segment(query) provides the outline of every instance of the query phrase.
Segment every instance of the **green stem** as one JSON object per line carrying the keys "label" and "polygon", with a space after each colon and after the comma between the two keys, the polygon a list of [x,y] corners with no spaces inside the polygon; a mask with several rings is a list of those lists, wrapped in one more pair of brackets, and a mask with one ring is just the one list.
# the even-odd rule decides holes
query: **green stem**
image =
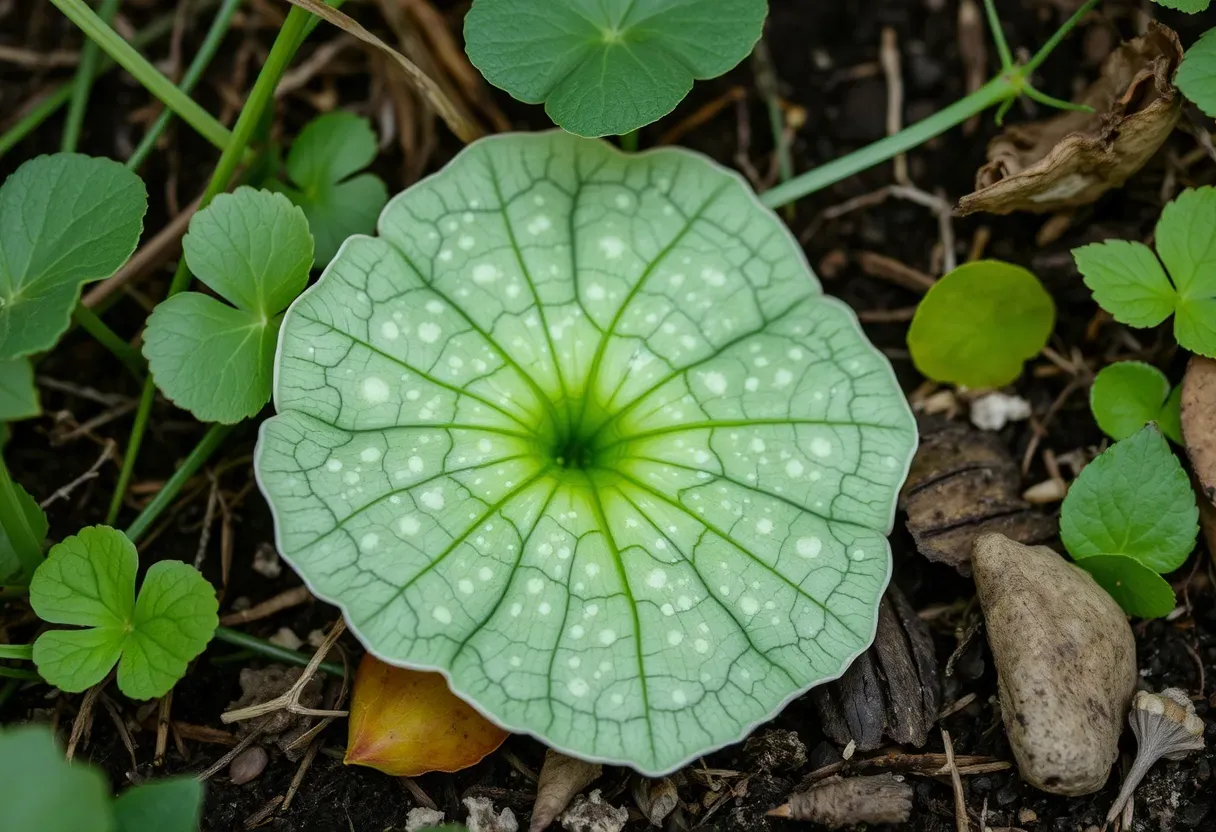
{"label": "green stem", "polygon": [[114,525],[120,510],[134,470],[134,461],[138,455],[154,401],[156,388],[150,375],[145,381],[120,473],[106,516],[106,525]]}
{"label": "green stem", "polygon": [[[259,638],[220,625],[215,632],[215,639],[246,649],[273,660],[304,667],[312,660],[310,655],[278,646]],[[324,661],[319,664],[319,669],[338,678],[345,676],[344,666],[333,662]]]}
{"label": "green stem", "polygon": [[1023,93],[1029,98],[1039,103],[1052,108],[1069,111],[1094,112],[1093,108],[1087,105],[1064,100],[1043,93],[1028,83],[1023,86]]}
{"label": "green stem", "polygon": [[150,92],[216,147],[225,150],[232,143],[232,136],[222,124],[178,88],[110,27],[82,0],[51,0],[69,19]]}
{"label": "green stem", "polygon": [[1089,0],[1076,11],[1048,40],[1020,70],[1023,78],[1029,78],[1063,40],[1082,20],[1093,9],[1097,6],[1100,0]]}
{"label": "green stem", "polygon": [[984,0],[985,9],[992,37],[998,52],[1003,70],[1007,72],[1014,69],[1014,63],[1012,53],[1005,37],[995,5],[994,0]]}
{"label": "green stem", "polygon": [[31,661],[33,660],[33,644],[20,644],[16,645],[4,644],[0,646],[0,659]]}
{"label": "green stem", "polygon": [[188,481],[212,455],[235,428],[235,425],[213,424],[184,461],[149,503],[125,531],[126,536],[133,542],[137,541],[152,525],[177,496]]}
{"label": "green stem", "polygon": [[141,354],[115,333],[90,309],[78,301],[73,313],[73,320],[122,362],[137,380],[141,382],[145,379],[144,371],[145,363]]}
{"label": "green stem", "polygon": [[37,672],[4,666],[0,666],[0,678],[7,678],[12,680],[33,681],[42,681],[41,677]]}
{"label": "green stem", "polygon": [[[242,0],[223,0],[202,43],[183,76],[178,86],[182,93],[189,94],[201,79],[227,33],[234,13]],[[173,115],[172,110],[165,109],[147,132],[126,163],[128,169],[137,170],[154,148],[157,141],[168,125]]]}
{"label": "green stem", "polygon": [[[96,74],[100,51],[95,41],[89,39],[81,50],[79,63],[73,83],[72,94],[61,140],[61,151],[70,153],[76,150],[83,124],[93,80]],[[97,13],[99,19],[109,26],[117,12],[119,0],[102,0]]]}
{"label": "green stem", "polygon": [[779,207],[816,192],[915,148],[975,115],[1002,101],[1016,96],[1020,84],[1007,77],[1001,76],[989,82],[963,99],[935,114],[895,134],[794,178],[763,193],[760,197],[761,202],[769,208]]}
{"label": "green stem", "polygon": [[5,462],[0,457],[0,524],[14,552],[22,567],[22,581],[27,584],[37,568],[43,561],[42,542],[35,533]]}

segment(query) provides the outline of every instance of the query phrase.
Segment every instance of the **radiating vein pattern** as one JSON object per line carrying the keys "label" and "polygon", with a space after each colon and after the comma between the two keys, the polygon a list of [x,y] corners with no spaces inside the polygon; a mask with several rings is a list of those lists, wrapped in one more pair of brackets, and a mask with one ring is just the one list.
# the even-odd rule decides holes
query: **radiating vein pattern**
{"label": "radiating vein pattern", "polygon": [[378,238],[350,238],[320,280],[286,314],[277,358],[276,417],[265,423],[256,460],[260,483],[274,510],[281,551],[321,597],[342,605],[352,630],[383,660],[447,672],[454,690],[509,729],[533,733],[558,749],[658,774],[740,737],[808,687],[839,675],[873,637],[877,603],[890,572],[887,540],[895,498],[915,444],[915,427],[888,363],[865,339],[847,308],[822,294],[794,240],[735,175],[688,151],[666,150],[628,157],[601,143],[555,133],[496,137],[471,145],[447,169],[396,197],[382,213]]}

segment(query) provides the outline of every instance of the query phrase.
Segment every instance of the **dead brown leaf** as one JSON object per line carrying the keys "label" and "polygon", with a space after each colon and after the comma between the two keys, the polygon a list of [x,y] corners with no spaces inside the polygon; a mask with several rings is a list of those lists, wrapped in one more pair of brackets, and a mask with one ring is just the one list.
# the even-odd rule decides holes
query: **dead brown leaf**
{"label": "dead brown leaf", "polygon": [[970,574],[970,557],[973,541],[983,533],[998,532],[1025,544],[1049,542],[1057,533],[1054,518],[1033,508],[1021,495],[1021,472],[1002,441],[994,435],[936,417],[920,418],[921,443],[900,496],[900,506],[907,514],[907,525],[920,552],[931,561],[949,564],[965,575]]}
{"label": "dead brown leaf", "polygon": [[1181,406],[1181,424],[1187,452],[1202,492],[1211,503],[1216,505],[1216,360],[1197,355],[1191,358],[1182,383]]}
{"label": "dead brown leaf", "polygon": [[1015,211],[1052,212],[1091,203],[1108,190],[1119,187],[1149,160],[1173,130],[1181,114],[1183,99],[1170,81],[1184,53],[1177,35],[1169,28],[1153,22],[1144,35],[1127,42],[1110,54],[1101,67],[1100,77],[1084,91],[1077,102],[1093,108],[1094,113],[1067,111],[1044,121],[1009,127],[988,146],[988,163],[977,172],[976,191],[960,200],[956,213],[962,215],[980,212],[1007,214]]}
{"label": "dead brown leaf", "polygon": [[537,786],[537,793],[528,832],[539,832],[548,828],[569,805],[575,796],[602,774],[602,766],[597,763],[591,763],[576,759],[548,749],[541,769]]}

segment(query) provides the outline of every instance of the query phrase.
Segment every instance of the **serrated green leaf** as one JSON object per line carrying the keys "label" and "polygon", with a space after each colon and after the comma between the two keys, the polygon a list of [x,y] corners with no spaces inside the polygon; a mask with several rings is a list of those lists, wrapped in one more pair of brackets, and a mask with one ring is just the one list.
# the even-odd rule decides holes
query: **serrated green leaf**
{"label": "serrated green leaf", "polygon": [[68,153],[33,158],[19,167],[0,187],[0,361],[6,361],[51,348],[66,329],[82,285],[111,276],[130,256],[140,236],[148,199],[141,179],[116,161]]}
{"label": "serrated green leaf", "polygon": [[976,388],[999,387],[1014,381],[1021,373],[1024,362],[1037,354],[1045,346],[1054,326],[1055,306],[1050,296],[1031,272],[1011,264],[990,260],[964,264],[937,281],[919,304],[908,334],[908,345],[916,368],[929,379]]}
{"label": "serrated green leaf", "polygon": [[0,422],[16,421],[40,415],[41,411],[38,393],[35,385],[32,365],[28,358],[20,358],[0,362]]}
{"label": "serrated green leaf", "polygon": [[470,60],[491,83],[526,103],[544,103],[553,122],[582,137],[624,134],[670,113],[691,88],[694,80],[718,77],[746,58],[760,36],[767,11],[766,0],[715,0],[711,3],[686,0],[476,0],[465,19],[465,43]]}
{"label": "serrated green leaf", "polygon": [[672,148],[626,157],[605,144],[556,133],[496,136],[470,145],[445,170],[392,199],[379,221],[379,238],[354,238],[287,314],[279,341],[274,418],[263,424],[255,462],[259,483],[275,514],[278,547],[318,595],[343,607],[352,630],[378,657],[398,665],[446,671],[453,690],[502,725],[572,753],[659,773],[740,737],[807,688],[837,676],[873,638],[877,605],[890,571],[887,530],[915,443],[915,425],[887,360],[866,341],[848,308],[822,295],[796,241],[738,177],[696,154]]}
{"label": "serrated green leaf", "polygon": [[1153,251],[1141,243],[1121,240],[1111,240],[1105,242],[1092,244],[1073,250],[1074,260],[1086,284],[1094,294],[1095,300],[1120,322],[1137,327],[1149,327],[1158,325],[1172,314],[1177,302],[1177,293]]}
{"label": "serrated green leaf", "polygon": [[[0,583],[23,585],[30,576],[22,574],[22,562],[11,542],[2,524],[0,524]],[[49,523],[45,514],[35,499],[19,484],[13,483],[17,500],[26,516],[27,521],[37,540],[44,541],[49,530]]]}
{"label": "serrated green leaf", "polygon": [[[1114,440],[1126,439],[1150,422],[1155,422],[1166,436],[1181,444],[1178,395],[1171,395],[1169,381],[1161,371],[1143,362],[1123,361],[1108,366],[1099,372],[1095,378],[1090,395],[1091,408],[1100,429]],[[1167,407],[1172,400],[1172,412]]]}
{"label": "serrated green leaf", "polygon": [[168,398],[203,421],[232,424],[257,414],[270,398],[273,357],[281,316],[263,320],[248,312],[228,306],[212,297],[185,291],[157,305],[149,319],[144,338],[143,351],[158,386]]}
{"label": "serrated green leaf", "polygon": [[1187,98],[1194,103],[1209,117],[1216,118],[1216,28],[1206,32],[1187,50],[1175,76],[1175,83]]}
{"label": "serrated green leaf", "polygon": [[198,832],[204,786],[193,777],[179,777],[154,781],[126,789],[113,803],[113,810],[117,825],[116,832]]}
{"label": "serrated green leaf", "polygon": [[1078,561],[1078,565],[1092,575],[1097,583],[1104,588],[1128,615],[1144,618],[1164,617],[1172,611],[1176,604],[1176,597],[1169,583],[1146,566],[1134,559],[1124,555],[1111,554],[1090,556]]}
{"label": "serrated green leaf", "polygon": [[1159,5],[1168,8],[1192,14],[1204,11],[1209,7],[1211,0],[1153,0]]}
{"label": "serrated green leaf", "polygon": [[29,725],[0,728],[0,808],[0,826],[14,832],[116,832],[110,807],[109,786],[106,778],[99,770],[85,765],[68,763],[57,747],[51,730],[46,725]]}
{"label": "serrated green leaf", "polygon": [[293,144],[286,163],[287,174],[295,187],[283,187],[283,192],[305,212],[316,244],[316,264],[323,267],[329,262],[345,239],[356,234],[372,233],[377,217],[387,201],[387,190],[382,180],[373,174],[353,175],[373,162],[377,154],[377,139],[367,120],[346,112],[339,111],[318,116],[304,128]]}
{"label": "serrated green leaf", "polygon": [[1069,489],[1061,510],[1061,537],[1072,558],[1079,560],[1098,555],[1126,555],[1157,573],[1168,573],[1178,568],[1191,553],[1198,533],[1198,511],[1189,478],[1159,431],[1150,425],[1114,445],[1085,467]]}
{"label": "serrated green leaf", "polygon": [[183,243],[187,263],[198,277],[237,308],[200,293],[182,292],[160,304],[149,318],[142,350],[157,385],[165,396],[202,420],[233,424],[256,414],[269,399],[274,347],[282,311],[305,286],[312,261],[312,241],[303,212],[282,195],[245,187],[221,196],[194,217]]}
{"label": "serrated green leaf", "polygon": [[184,674],[187,664],[204,649],[218,623],[215,591],[195,569],[177,561],[162,561],[149,568],[137,601],[135,597],[135,576],[139,560],[135,547],[121,532],[106,526],[91,526],[53,547],[30,583],[30,604],[43,621],[87,628],[82,630],[51,630],[40,635],[34,645],[34,660],[42,676],[50,683],[70,692],[80,692],[101,680],[118,662],[118,687],[130,698],[146,699],[164,695]]}

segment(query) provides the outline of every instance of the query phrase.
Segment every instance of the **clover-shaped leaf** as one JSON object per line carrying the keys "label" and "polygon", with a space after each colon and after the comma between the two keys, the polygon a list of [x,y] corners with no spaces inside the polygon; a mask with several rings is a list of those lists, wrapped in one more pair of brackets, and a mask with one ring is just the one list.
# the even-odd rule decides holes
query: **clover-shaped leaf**
{"label": "clover-shaped leaf", "polygon": [[748,55],[760,36],[768,7],[765,0],[548,0],[476,0],[465,19],[465,40],[469,58],[489,82],[527,103],[545,103],[547,114],[561,127],[582,137],[624,134],[669,114],[690,90],[695,79],[709,79],[725,73]]}
{"label": "clover-shaped leaf", "polygon": [[916,368],[929,379],[976,388],[1001,387],[1013,381],[1021,374],[1024,362],[1043,349],[1054,327],[1055,305],[1037,277],[1026,269],[1003,262],[989,260],[963,264],[935,283],[918,306],[906,339]]}
{"label": "clover-shaped leaf", "polygon": [[42,724],[0,728],[0,818],[4,829],[44,832],[111,832],[109,785],[101,771],[88,766],[68,763],[56,745],[50,728]]}
{"label": "clover-shaped leaf", "polygon": [[41,413],[38,394],[34,382],[33,368],[29,358],[19,358],[0,362],[0,422],[14,421],[34,417]]}
{"label": "clover-shaped leaf", "polygon": [[149,567],[137,599],[134,586],[138,560],[136,548],[124,534],[108,526],[91,526],[51,548],[44,563],[36,571],[30,586],[30,604],[41,619],[50,623],[73,625],[87,629],[46,631],[35,641],[33,655],[40,674],[50,683],[68,692],[79,692],[100,681],[118,663],[118,687],[133,699],[147,699],[163,695],[184,675],[188,662],[204,650],[218,623],[218,605],[213,588],[192,566],[176,561],[161,561]]}
{"label": "clover-shaped leaf", "polygon": [[453,690],[508,730],[529,732],[573,754],[661,772],[742,736],[810,686],[837,677],[870,641],[890,566],[886,535],[915,442],[914,422],[888,362],[866,341],[848,308],[822,295],[797,243],[738,177],[700,156],[674,148],[628,157],[601,143],[555,133],[493,137],[471,145],[442,172],[389,201],[375,238],[354,237],[286,316],[276,358],[275,417],[263,425],[255,463],[260,484],[273,509],[280,550],[318,595],[342,606],[351,628],[377,657],[398,665],[446,672]]}
{"label": "clover-shaped leaf", "polygon": [[274,350],[284,309],[306,285],[312,261],[312,241],[304,214],[283,195],[241,187],[231,194],[219,195],[212,204],[194,216],[183,242],[184,257],[193,274],[232,305],[200,293],[182,292],[161,303],[150,315],[142,349],[158,387],[169,399],[204,421],[234,423],[257,414],[270,397]]}
{"label": "clover-shaped leaf", "polygon": [[51,348],[66,329],[83,284],[111,276],[130,256],[138,242],[147,205],[146,191],[140,178],[115,161],[70,153],[36,157],[20,166],[0,187],[0,361],[6,361]]}
{"label": "clover-shaped leaf", "polygon": [[1107,435],[1116,440],[1122,440],[1139,431],[1147,422],[1155,422],[1164,435],[1181,445],[1180,402],[1181,386],[1171,391],[1169,381],[1161,371],[1143,362],[1123,361],[1108,366],[1098,373],[1091,388],[1090,403],[1097,424]]}
{"label": "clover-shaped leaf", "polygon": [[279,188],[297,205],[303,209],[315,241],[317,266],[323,267],[330,261],[343,241],[354,234],[369,233],[374,230],[377,217],[387,201],[387,190],[381,178],[369,173],[353,175],[372,163],[377,154],[377,139],[367,120],[346,112],[339,111],[321,115],[306,125],[294,142],[286,160],[286,172],[294,187],[283,186]]}
{"label": "clover-shaped leaf", "polygon": [[1216,27],[1206,32],[1187,50],[1175,76],[1175,83],[1187,98],[1193,102],[1209,117],[1216,118]]}
{"label": "clover-shaped leaf", "polygon": [[1061,538],[1071,556],[1097,580],[1130,614],[1146,617],[1164,616],[1174,607],[1173,591],[1159,575],[1177,570],[1193,550],[1198,531],[1198,512],[1191,484],[1183,468],[1156,427],[1149,425],[1111,447],[1084,468],[1070,488],[1061,509]]}
{"label": "clover-shaped leaf", "polygon": [[1163,210],[1156,228],[1157,254],[1142,243],[1116,240],[1087,245],[1072,251],[1077,266],[1098,303],[1119,321],[1133,327],[1156,327],[1173,313],[1175,338],[1183,348],[1211,357],[1216,357],[1216,188],[1209,187],[1185,190]]}

